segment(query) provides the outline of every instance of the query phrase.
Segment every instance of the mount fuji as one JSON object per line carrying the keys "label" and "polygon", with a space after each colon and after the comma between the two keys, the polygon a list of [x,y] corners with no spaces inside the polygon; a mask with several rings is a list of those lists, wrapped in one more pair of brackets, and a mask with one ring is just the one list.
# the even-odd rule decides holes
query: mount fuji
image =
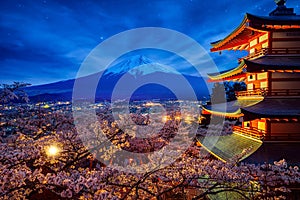
{"label": "mount fuji", "polygon": [[[172,91],[172,90],[156,82],[155,80],[163,80],[163,82],[170,84],[176,88],[176,96],[179,92],[181,100],[189,100],[193,98],[186,92],[187,88],[182,85],[176,80],[182,80],[183,77],[191,87],[198,99],[208,96],[208,90],[205,82],[202,77],[193,76],[182,74],[170,67],[153,61],[146,57],[141,55],[137,55],[128,58],[110,67],[104,71],[80,78],[85,84],[87,88],[90,82],[101,75],[96,92],[96,101],[107,100],[111,99],[114,89],[118,85],[118,90],[114,98],[124,99],[139,100],[159,99],[163,100],[170,99],[178,99]],[[72,99],[72,92],[75,79],[69,79],[71,80],[61,81],[53,83],[29,87],[25,89],[30,98],[30,100],[34,102],[41,101],[55,101],[59,100],[64,101]],[[129,88],[134,87],[131,85],[142,83],[144,79],[148,81],[154,80],[153,83],[142,85],[132,92]],[[118,84],[121,79],[124,84]]]}
{"label": "mount fuji", "polygon": [[118,63],[112,67],[108,68],[105,73],[105,75],[123,74],[127,73],[127,72],[135,77],[146,75],[158,72],[167,73],[171,73],[178,74],[179,76],[180,73],[173,69],[171,69],[167,66],[156,62],[154,62],[148,58],[142,55],[136,55],[138,56],[133,56]]}

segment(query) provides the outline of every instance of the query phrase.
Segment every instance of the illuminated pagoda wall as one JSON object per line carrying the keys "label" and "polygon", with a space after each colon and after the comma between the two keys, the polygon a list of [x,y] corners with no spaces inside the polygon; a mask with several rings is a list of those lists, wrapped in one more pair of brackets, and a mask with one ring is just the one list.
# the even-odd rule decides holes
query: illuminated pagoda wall
{"label": "illuminated pagoda wall", "polygon": [[[235,68],[219,73],[208,74],[211,82],[234,81],[245,82],[247,86],[247,91],[236,92],[236,96],[239,102],[234,104],[240,106],[240,113],[235,110],[236,118],[242,117],[242,126],[233,128],[233,130],[254,136],[264,136],[264,140],[300,140],[300,34],[300,15],[296,15],[293,8],[286,8],[284,0],[278,0],[276,9],[267,16],[258,16],[246,14],[241,24],[230,34],[222,40],[212,43],[212,52],[216,52],[224,50],[244,50],[248,51],[248,55],[238,60],[239,65]],[[216,112],[208,108],[204,108],[205,113],[215,114]],[[231,113],[224,113],[226,117]]]}

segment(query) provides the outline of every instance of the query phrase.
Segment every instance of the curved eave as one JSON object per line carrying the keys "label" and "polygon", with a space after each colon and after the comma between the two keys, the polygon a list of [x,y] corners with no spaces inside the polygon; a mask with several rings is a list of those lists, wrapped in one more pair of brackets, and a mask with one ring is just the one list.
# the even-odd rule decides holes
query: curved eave
{"label": "curved eave", "polygon": [[233,76],[243,73],[243,69],[245,68],[245,61],[243,60],[237,67],[233,69],[220,74],[212,75],[214,74],[208,74],[209,79],[211,79],[208,81],[212,82],[226,80]]}
{"label": "curved eave", "polygon": [[202,108],[204,111],[213,115],[224,117],[234,118],[238,118],[243,116],[242,112],[241,114],[241,110],[240,108],[233,112],[223,112],[210,110],[202,106]]}
{"label": "curved eave", "polygon": [[240,50],[247,49],[248,40],[259,35],[265,33],[269,30],[280,29],[300,29],[300,15],[290,16],[284,16],[274,17],[268,16],[264,17],[252,15],[253,14],[246,13],[243,20],[239,26],[227,36],[224,39],[211,43],[212,47],[211,52],[226,50]]}
{"label": "curved eave", "polygon": [[248,16],[248,12],[244,17],[244,18],[240,25],[232,32],[226,37],[224,39],[214,42],[211,43],[212,46],[211,51],[214,52],[228,49],[229,50],[233,49],[236,50],[240,50],[247,49],[248,43],[249,38],[252,37],[265,33],[265,31],[264,30],[256,29],[250,26],[250,21]]}
{"label": "curved eave", "polygon": [[237,74],[232,76],[226,77],[225,78],[212,80],[213,79],[208,79],[208,82],[212,82],[210,83],[217,82],[232,81],[237,82],[241,82],[245,81],[246,78],[245,73],[242,72],[242,73]]}
{"label": "curved eave", "polygon": [[300,72],[300,65],[298,64],[292,65],[288,64],[284,65],[278,64],[274,62],[274,63],[275,64],[254,63],[256,62],[249,61],[245,61],[245,63],[247,67],[247,72],[256,72],[273,71],[280,72],[280,71],[284,72],[288,71],[293,72]]}
{"label": "curved eave", "polygon": [[247,16],[246,14],[243,20],[239,26],[232,32],[226,37],[224,39],[214,42],[211,43],[211,44],[213,48],[211,48],[211,52],[218,51],[218,49],[229,41],[243,31],[243,30],[247,25]]}

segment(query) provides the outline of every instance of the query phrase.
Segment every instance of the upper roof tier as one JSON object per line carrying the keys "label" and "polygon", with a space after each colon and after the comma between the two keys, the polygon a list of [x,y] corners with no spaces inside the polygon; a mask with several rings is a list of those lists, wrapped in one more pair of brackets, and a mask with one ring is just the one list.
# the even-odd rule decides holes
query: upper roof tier
{"label": "upper roof tier", "polygon": [[291,72],[299,72],[300,68],[300,57],[296,55],[294,57],[293,55],[281,56],[269,55],[271,56],[264,56],[254,60],[244,60],[246,67],[245,71],[250,72],[274,71],[283,71],[287,70]]}
{"label": "upper roof tier", "polygon": [[[278,116],[276,117],[289,117],[293,116],[296,117],[300,117],[300,99],[298,98],[265,98],[264,100],[254,105],[247,107],[245,107],[241,108],[241,109],[244,114],[247,113],[247,117],[246,120],[251,120],[251,118],[258,118],[263,117],[265,118]],[[251,116],[252,113],[255,116]]]}
{"label": "upper roof tier", "polygon": [[283,29],[287,30],[300,29],[300,15],[295,15],[293,8],[287,8],[283,5],[278,5],[278,7],[267,16],[257,16],[247,13],[246,14],[241,24],[231,33],[228,36],[221,40],[211,43],[212,47],[211,50],[212,52],[224,50],[243,50],[248,48],[249,42],[251,39],[262,35],[266,33],[267,31],[272,30],[278,30]]}

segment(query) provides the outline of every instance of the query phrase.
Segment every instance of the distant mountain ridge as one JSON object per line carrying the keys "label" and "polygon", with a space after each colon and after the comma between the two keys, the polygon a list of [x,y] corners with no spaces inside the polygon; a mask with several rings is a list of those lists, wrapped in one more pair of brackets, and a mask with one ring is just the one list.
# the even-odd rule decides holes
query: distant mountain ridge
{"label": "distant mountain ridge", "polygon": [[[110,67],[104,71],[80,78],[86,83],[87,88],[91,81],[102,74],[98,86],[96,93],[96,100],[110,100],[111,98],[112,92],[120,79],[126,74],[126,83],[117,94],[120,99],[128,98],[127,86],[134,84],[143,79],[148,80],[158,80],[162,79],[166,82],[172,84],[176,84],[176,91],[180,93],[183,98],[187,100],[191,99],[191,96],[185,94],[187,88],[175,81],[183,77],[186,79],[193,89],[198,99],[202,99],[203,97],[208,95],[208,90],[205,81],[200,77],[192,76],[181,74],[175,70],[167,66],[152,61],[146,57],[141,55],[133,56],[118,63]],[[71,80],[61,81],[53,83],[29,87],[25,89],[29,96],[31,101],[51,101],[62,100],[64,101],[72,99],[72,95],[75,79],[69,79]],[[175,94],[170,89],[154,83],[142,86],[135,91],[131,97],[131,100],[156,99],[176,99]]]}

